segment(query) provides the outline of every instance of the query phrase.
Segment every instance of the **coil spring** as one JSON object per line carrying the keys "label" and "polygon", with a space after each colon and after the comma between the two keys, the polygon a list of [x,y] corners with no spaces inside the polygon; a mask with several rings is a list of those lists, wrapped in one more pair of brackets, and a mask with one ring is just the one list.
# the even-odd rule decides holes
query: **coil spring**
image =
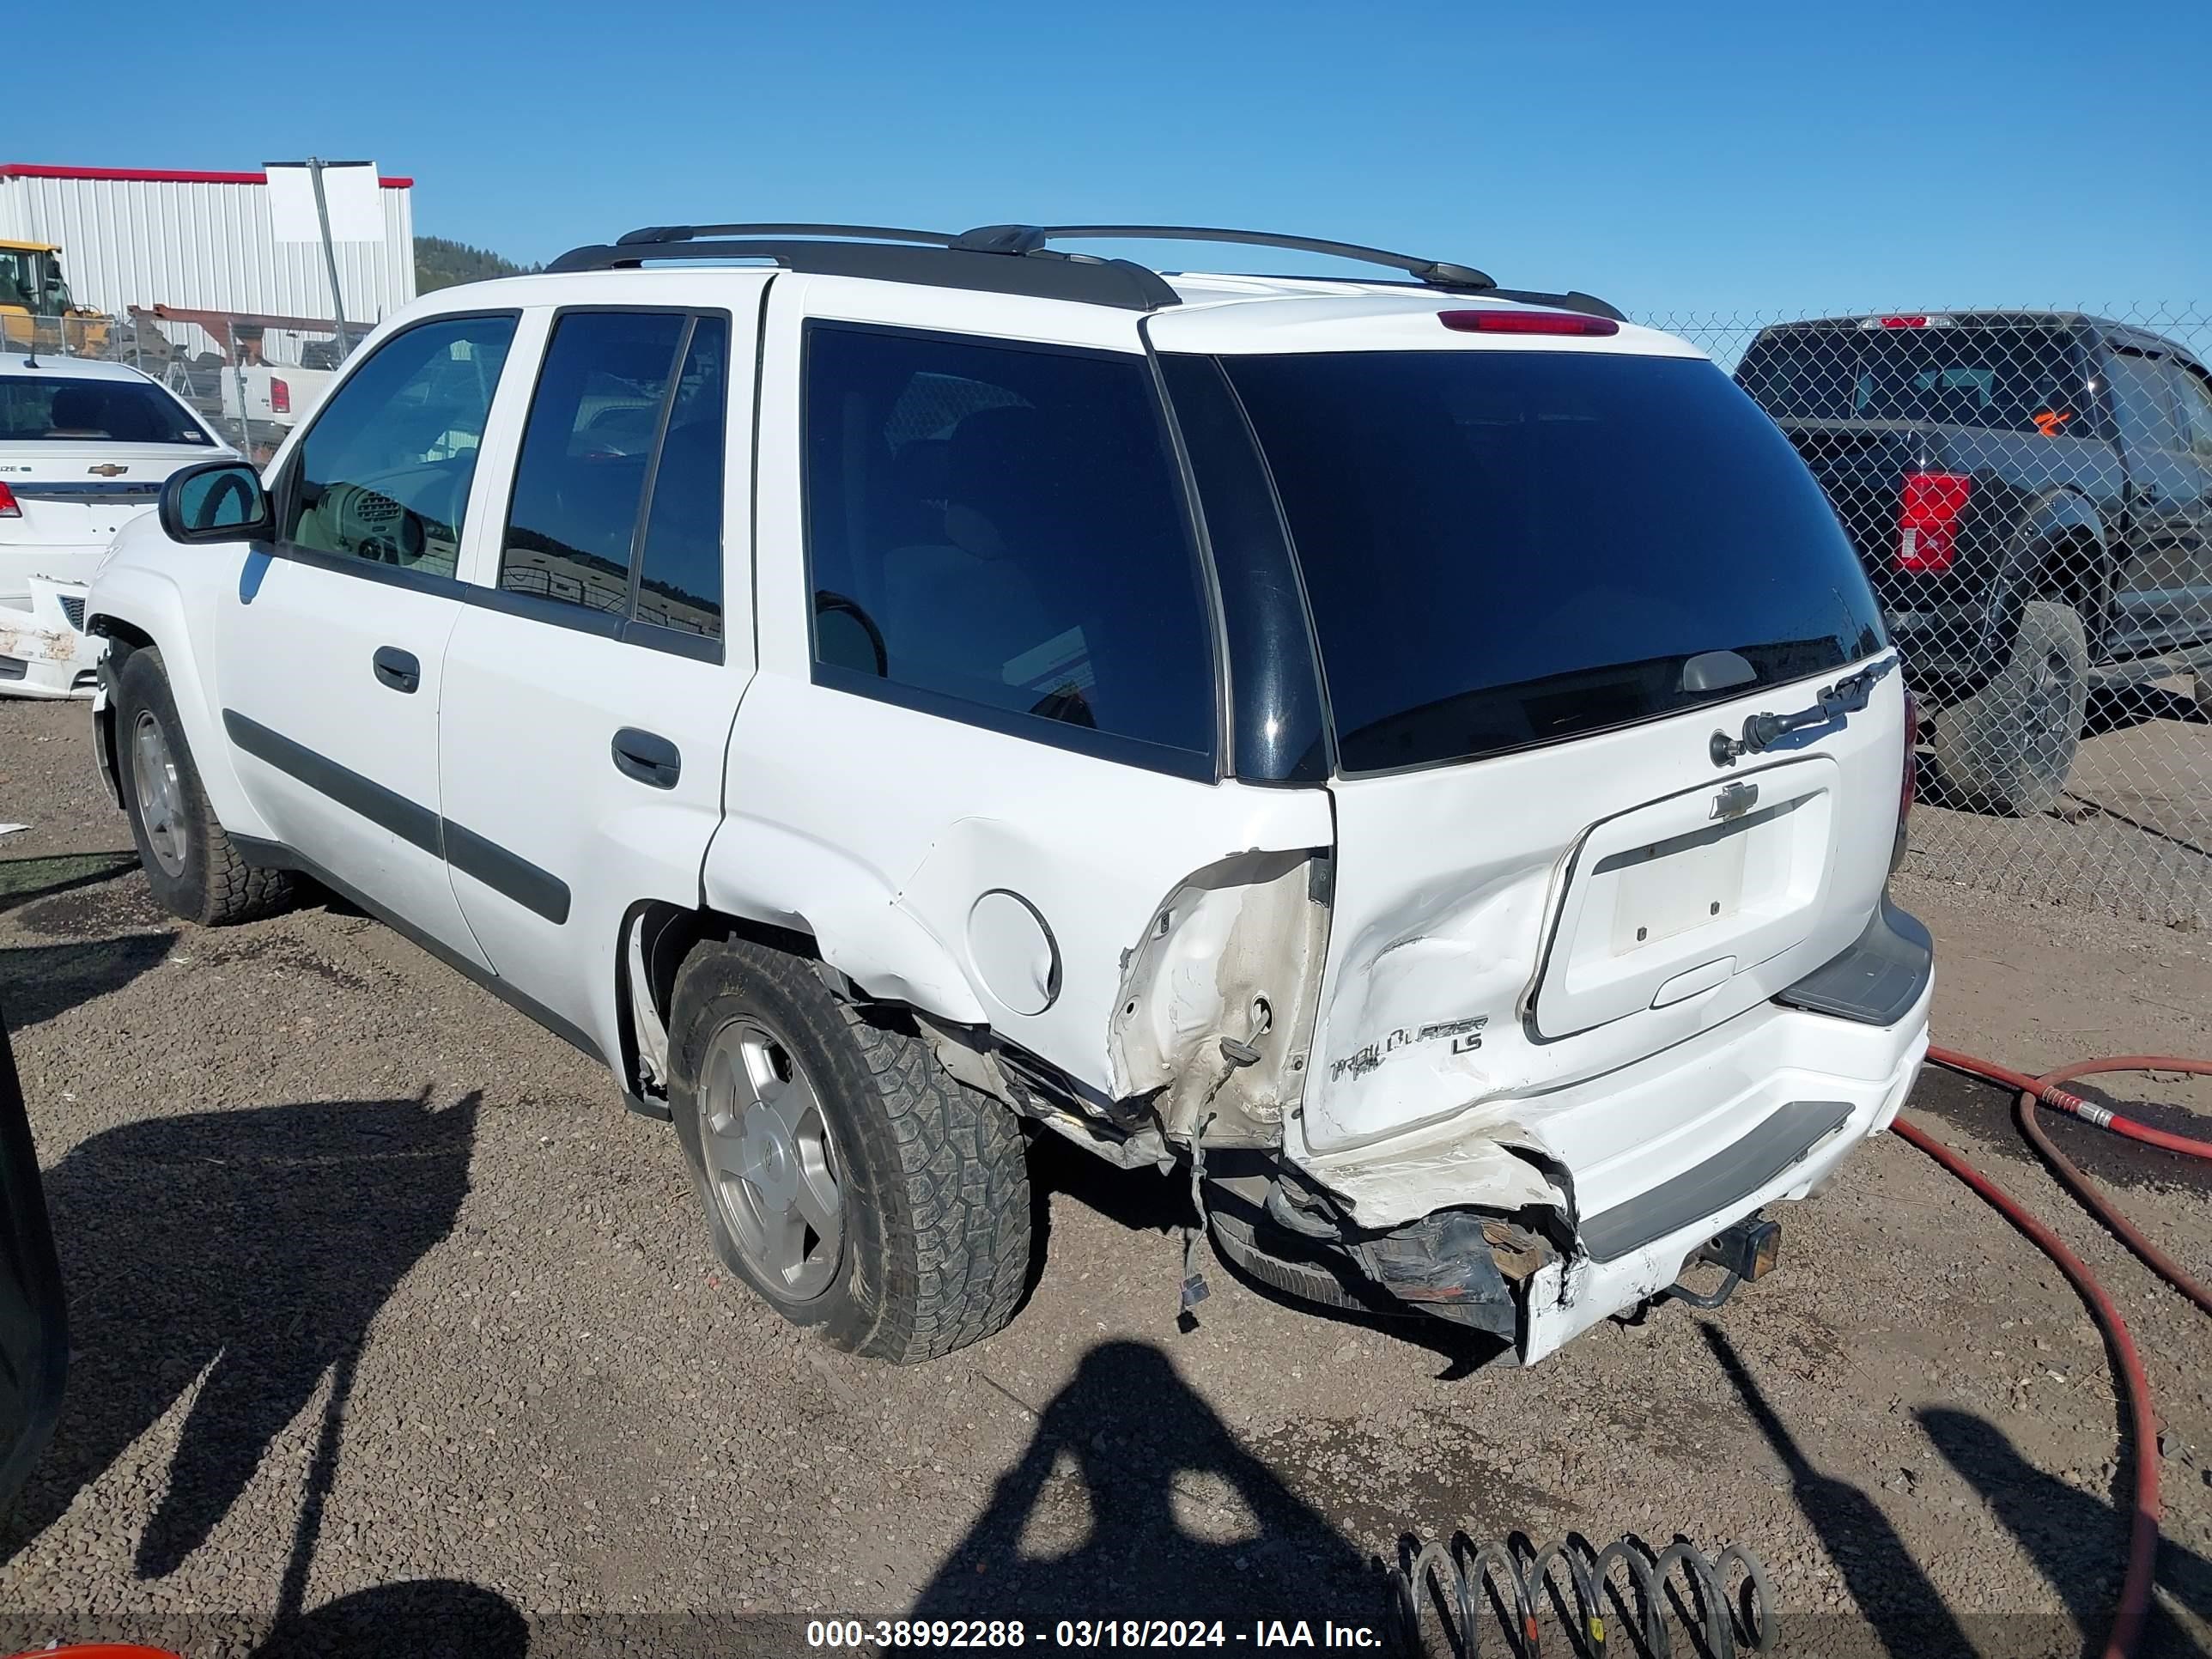
{"label": "coil spring", "polygon": [[[1449,1650],[1467,1659],[1480,1654],[1482,1604],[1486,1598],[1515,1659],[1540,1659],[1540,1609],[1548,1590],[1569,1636],[1570,1650],[1582,1659],[1604,1659],[1610,1638],[1604,1604],[1608,1597],[1642,1659],[1672,1659],[1673,1644],[1668,1620],[1668,1602],[1708,1659],[1734,1659],[1740,1652],[1766,1653],[1778,1635],[1772,1597],[1764,1567],[1748,1547],[1731,1542],[1709,1558],[1681,1534],[1660,1551],[1632,1533],[1600,1552],[1577,1532],[1540,1549],[1523,1533],[1483,1545],[1457,1531],[1447,1543],[1401,1540],[1400,1565],[1393,1576],[1403,1650],[1425,1655],[1420,1615],[1425,1597],[1433,1598],[1452,1638]],[[1618,1569],[1633,1598],[1634,1611],[1613,1577]],[[1561,1595],[1560,1573],[1573,1606]]]}

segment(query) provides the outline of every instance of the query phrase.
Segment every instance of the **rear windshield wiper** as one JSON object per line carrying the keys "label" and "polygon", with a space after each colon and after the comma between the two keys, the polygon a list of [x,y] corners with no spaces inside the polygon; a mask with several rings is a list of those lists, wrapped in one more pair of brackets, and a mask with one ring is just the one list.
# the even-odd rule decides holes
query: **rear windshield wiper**
{"label": "rear windshield wiper", "polygon": [[1785,715],[1763,712],[1747,717],[1740,738],[1717,730],[1711,738],[1710,750],[1715,765],[1733,765],[1743,754],[1762,752],[1791,732],[1843,720],[1846,714],[1865,709],[1878,681],[1899,665],[1899,659],[1893,654],[1819,690],[1813,706]]}

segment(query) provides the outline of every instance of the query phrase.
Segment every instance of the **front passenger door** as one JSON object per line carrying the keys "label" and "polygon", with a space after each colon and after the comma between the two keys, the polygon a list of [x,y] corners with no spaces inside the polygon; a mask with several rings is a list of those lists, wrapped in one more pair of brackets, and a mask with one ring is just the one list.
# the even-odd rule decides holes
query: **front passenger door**
{"label": "front passenger door", "polygon": [[487,962],[460,912],[447,867],[437,769],[437,725],[445,647],[462,607],[456,555],[478,487],[476,460],[517,319],[507,313],[434,318],[386,339],[332,392],[274,480],[278,539],[251,550],[237,583],[219,599],[217,690],[241,785],[283,842],[327,880],[442,949],[482,968]]}

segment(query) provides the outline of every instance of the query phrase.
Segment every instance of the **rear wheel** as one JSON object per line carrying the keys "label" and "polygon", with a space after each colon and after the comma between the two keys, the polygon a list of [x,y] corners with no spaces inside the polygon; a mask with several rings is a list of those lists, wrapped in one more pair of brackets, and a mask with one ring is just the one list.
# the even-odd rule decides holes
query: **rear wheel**
{"label": "rear wheel", "polygon": [[680,969],[672,1012],[672,1108],[719,1258],[788,1321],[820,1329],[835,1346],[901,1364],[936,1358],[992,1334],[1009,1321],[1024,1285],[1030,1255],[1030,1205],[1023,1138],[1011,1112],[945,1076],[918,1036],[872,1021],[830,995],[807,963],[748,941],[702,945]]}
{"label": "rear wheel", "polygon": [[291,896],[291,878],[284,872],[252,867],[241,857],[211,809],[185,738],[159,653],[147,647],[126,657],[118,677],[116,701],[116,759],[125,800],[138,854],[155,897],[172,915],[204,925],[225,925],[266,915],[282,907]]}
{"label": "rear wheel", "polygon": [[1936,769],[1946,797],[1955,803],[2016,817],[2045,812],[2058,803],[2077,749],[2087,709],[2089,659],[2086,627],[2071,605],[2039,599],[2025,604],[2007,660],[1997,674],[1974,696],[1944,711],[1936,722],[1933,744]]}

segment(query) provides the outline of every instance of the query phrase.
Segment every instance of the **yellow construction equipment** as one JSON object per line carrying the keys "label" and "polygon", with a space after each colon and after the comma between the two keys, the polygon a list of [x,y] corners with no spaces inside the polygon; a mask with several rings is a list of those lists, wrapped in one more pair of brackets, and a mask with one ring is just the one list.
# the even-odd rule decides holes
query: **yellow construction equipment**
{"label": "yellow construction equipment", "polygon": [[0,239],[0,341],[9,351],[34,349],[81,356],[104,356],[108,342],[108,320],[102,313],[74,307],[60,260],[62,248],[51,243]]}

